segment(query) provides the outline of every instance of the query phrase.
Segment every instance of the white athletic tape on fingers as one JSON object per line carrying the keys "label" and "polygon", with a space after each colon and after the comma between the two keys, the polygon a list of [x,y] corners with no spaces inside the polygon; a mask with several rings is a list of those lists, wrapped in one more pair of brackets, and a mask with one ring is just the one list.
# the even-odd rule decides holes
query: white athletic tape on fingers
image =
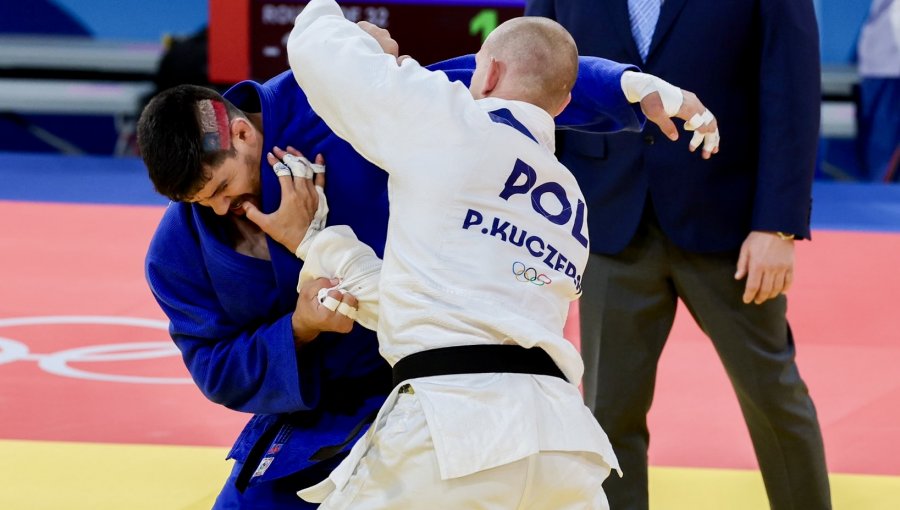
{"label": "white athletic tape on fingers", "polygon": [[684,129],[688,131],[692,131],[697,129],[700,127],[707,125],[713,121],[715,117],[707,108],[702,114],[696,114],[684,125]]}
{"label": "white athletic tape on fingers", "polygon": [[356,321],[358,315],[357,312],[358,312],[357,308],[351,306],[343,302],[338,305],[336,312],[344,315],[354,321]]}
{"label": "white athletic tape on fingers", "polygon": [[313,171],[310,167],[311,163],[304,157],[300,157],[289,154],[285,154],[282,159],[284,162],[290,169],[294,177],[311,179],[313,175]]}
{"label": "white athletic tape on fingers", "polygon": [[358,310],[355,308],[327,294],[333,290],[336,290],[345,295],[346,291],[339,288],[335,287],[328,289],[319,289],[318,297],[323,306],[332,311],[342,314],[355,321],[358,315]]}
{"label": "white athletic tape on fingers", "polygon": [[314,174],[320,174],[325,173],[326,169],[325,165],[313,163],[306,158],[301,156],[295,156],[287,153],[283,159],[292,170],[295,176],[305,178],[311,179]]}
{"label": "white athletic tape on fingers", "polygon": [[695,131],[689,145],[692,151],[701,145],[705,137],[703,133]]}
{"label": "white athletic tape on fingers", "polygon": [[708,134],[705,138],[704,146],[703,150],[710,153],[718,146],[719,142],[719,133],[717,128],[713,133]]}
{"label": "white athletic tape on fingers", "polygon": [[702,133],[698,131],[695,131],[692,139],[690,145],[691,150],[696,150],[702,143],[703,147],[703,151],[711,153],[719,144],[720,138],[718,129],[717,129],[710,133]]}
{"label": "white athletic tape on fingers", "polygon": [[286,176],[291,176],[292,172],[289,167],[282,162],[278,162],[272,167],[277,177],[281,177]]}
{"label": "white athletic tape on fingers", "polygon": [[332,311],[336,311],[338,307],[341,303],[340,301],[330,296],[326,295],[324,300],[320,300],[320,301],[324,307]]}
{"label": "white athletic tape on fingers", "polygon": [[683,103],[683,94],[681,89],[655,76],[649,74],[632,71],[625,71],[622,76],[620,83],[627,100],[631,103],[636,103],[641,101],[648,95],[654,92],[658,92],[660,96],[666,114],[670,117],[675,116],[680,109]]}
{"label": "white athletic tape on fingers", "polygon": [[702,125],[702,118],[701,114],[694,114],[689,121],[684,124],[684,129],[687,131],[693,131]]}

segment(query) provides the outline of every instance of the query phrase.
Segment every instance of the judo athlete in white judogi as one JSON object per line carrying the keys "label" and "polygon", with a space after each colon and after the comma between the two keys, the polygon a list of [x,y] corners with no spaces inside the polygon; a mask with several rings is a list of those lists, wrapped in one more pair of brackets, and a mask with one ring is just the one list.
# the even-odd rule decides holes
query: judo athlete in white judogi
{"label": "judo athlete in white judogi", "polygon": [[567,33],[552,20],[525,17],[503,24],[490,36],[479,53],[471,90],[408,59],[400,63],[358,26],[346,20],[334,0],[313,0],[298,17],[287,47],[292,68],[313,109],[358,152],[389,173],[390,220],[381,277],[377,327],[381,354],[394,366],[395,387],[369,431],[324,482],[299,492],[305,500],[322,503],[322,509],[607,509],[601,483],[618,464],[605,434],[584,404],[577,387],[583,368],[579,354],[562,335],[570,300],[578,298],[588,250],[585,201],[574,178],[554,157],[554,116],[566,105],[577,65],[577,50]]}

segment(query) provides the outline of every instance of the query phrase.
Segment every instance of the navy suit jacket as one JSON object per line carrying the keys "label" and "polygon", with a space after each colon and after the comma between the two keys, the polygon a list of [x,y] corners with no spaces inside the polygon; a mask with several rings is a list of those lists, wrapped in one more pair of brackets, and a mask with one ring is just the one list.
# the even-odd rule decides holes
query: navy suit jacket
{"label": "navy suit jacket", "polygon": [[808,239],[812,179],[816,157],[820,112],[820,68],[817,25],[811,0],[664,0],[646,62],[642,62],[631,32],[626,0],[528,0],[526,14],[555,18],[573,34],[580,53],[638,65],[645,71],[692,92],[717,116],[722,140],[719,153],[706,161],[686,149],[692,133],[682,133],[678,142],[669,142],[656,126],[648,123],[643,132],[596,135],[562,132],[557,149],[561,160],[577,177],[588,201],[591,251],[609,254],[621,252],[634,235],[649,195],[663,231],[681,248],[695,252],[727,251],[738,247],[751,230],[780,231]]}

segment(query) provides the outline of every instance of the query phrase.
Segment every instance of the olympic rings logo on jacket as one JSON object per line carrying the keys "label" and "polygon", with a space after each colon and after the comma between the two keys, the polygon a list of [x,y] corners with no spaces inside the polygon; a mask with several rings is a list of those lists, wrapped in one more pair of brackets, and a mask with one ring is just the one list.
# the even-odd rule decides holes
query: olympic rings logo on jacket
{"label": "olympic rings logo on jacket", "polygon": [[530,267],[519,261],[515,261],[512,266],[512,271],[518,281],[523,282],[528,282],[538,286],[550,285],[553,281],[546,275],[542,273],[538,274],[537,269]]}

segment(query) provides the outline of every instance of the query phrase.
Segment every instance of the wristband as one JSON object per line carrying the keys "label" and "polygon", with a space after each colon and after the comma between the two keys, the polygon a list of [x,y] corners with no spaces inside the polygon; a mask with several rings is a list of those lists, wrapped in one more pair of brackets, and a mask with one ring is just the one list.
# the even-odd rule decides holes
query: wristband
{"label": "wristband", "polygon": [[683,95],[681,89],[655,76],[649,74],[632,71],[625,71],[622,76],[620,84],[627,100],[631,103],[636,103],[641,101],[648,95],[654,92],[658,92],[660,96],[666,114],[670,117],[675,116],[680,109],[683,102]]}

